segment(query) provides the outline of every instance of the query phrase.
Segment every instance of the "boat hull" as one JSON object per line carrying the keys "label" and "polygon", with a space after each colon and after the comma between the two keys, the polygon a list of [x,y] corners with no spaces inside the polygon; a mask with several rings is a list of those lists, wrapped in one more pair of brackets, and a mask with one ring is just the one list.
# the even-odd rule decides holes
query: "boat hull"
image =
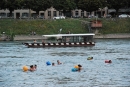
{"label": "boat hull", "polygon": [[93,42],[81,42],[77,43],[22,43],[29,48],[35,48],[48,47],[80,47],[91,46],[95,46],[95,43]]}

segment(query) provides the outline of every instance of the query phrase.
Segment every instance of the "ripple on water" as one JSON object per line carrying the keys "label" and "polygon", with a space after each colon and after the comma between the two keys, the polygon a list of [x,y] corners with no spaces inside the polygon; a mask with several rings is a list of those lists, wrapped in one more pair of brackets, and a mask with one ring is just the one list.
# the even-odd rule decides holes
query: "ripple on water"
{"label": "ripple on water", "polygon": [[[14,42],[4,42],[0,43],[0,86],[3,87],[87,87],[85,86],[92,87],[105,87],[130,86],[130,62],[130,48],[129,43],[130,45],[130,40],[114,40],[110,39],[108,40],[99,40],[94,47],[76,47],[68,48],[70,47],[62,48],[38,48],[32,49],[34,48],[28,48],[22,45],[20,41]],[[22,68],[25,64],[29,69],[29,66],[33,64],[37,64],[38,67],[36,72],[23,72]],[[76,64],[80,64],[83,66],[83,70],[80,72],[71,72],[71,70]],[[57,66],[46,66],[46,61],[54,62]],[[108,64],[104,62],[107,59],[113,60],[111,64]],[[57,60],[59,60],[64,64],[60,65],[57,65]],[[88,60],[86,59],[92,55],[93,59],[94,60]]]}

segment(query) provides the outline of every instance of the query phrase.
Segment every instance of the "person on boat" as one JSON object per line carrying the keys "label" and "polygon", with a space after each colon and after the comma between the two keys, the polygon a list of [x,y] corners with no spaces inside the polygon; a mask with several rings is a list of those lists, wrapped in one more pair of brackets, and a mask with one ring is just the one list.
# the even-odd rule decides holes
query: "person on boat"
{"label": "person on boat", "polygon": [[62,64],[58,59],[57,62],[58,65]]}
{"label": "person on boat", "polygon": [[43,39],[42,42],[43,43],[45,43]]}
{"label": "person on boat", "polygon": [[70,31],[69,31],[65,34],[70,34]]}
{"label": "person on boat", "polygon": [[34,44],[35,43],[38,41],[34,40]]}

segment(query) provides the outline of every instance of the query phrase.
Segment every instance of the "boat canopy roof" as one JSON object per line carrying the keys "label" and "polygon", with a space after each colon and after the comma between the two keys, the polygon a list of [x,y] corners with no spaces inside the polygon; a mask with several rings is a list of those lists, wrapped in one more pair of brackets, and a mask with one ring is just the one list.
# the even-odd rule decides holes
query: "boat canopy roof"
{"label": "boat canopy roof", "polygon": [[94,36],[96,34],[92,33],[88,33],[84,34],[59,34],[47,35],[41,35],[44,37],[55,37],[68,36]]}

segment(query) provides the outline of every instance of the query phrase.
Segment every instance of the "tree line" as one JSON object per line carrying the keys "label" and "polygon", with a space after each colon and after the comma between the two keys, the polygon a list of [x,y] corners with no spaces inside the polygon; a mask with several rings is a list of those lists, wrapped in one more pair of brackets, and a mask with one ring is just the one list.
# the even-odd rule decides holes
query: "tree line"
{"label": "tree line", "polygon": [[9,13],[11,17],[12,16],[12,12],[16,9],[21,9],[26,8],[30,9],[37,12],[35,13],[38,14],[39,14],[39,11],[44,11],[51,7],[55,8],[56,10],[61,11],[62,9],[63,15],[66,11],[70,11],[76,9],[80,9],[84,11],[90,12],[99,10],[99,8],[101,9],[105,7],[111,8],[116,10],[116,14],[118,15],[118,10],[121,8],[130,8],[130,0],[1,0],[0,3],[0,9],[7,9],[11,12]]}

